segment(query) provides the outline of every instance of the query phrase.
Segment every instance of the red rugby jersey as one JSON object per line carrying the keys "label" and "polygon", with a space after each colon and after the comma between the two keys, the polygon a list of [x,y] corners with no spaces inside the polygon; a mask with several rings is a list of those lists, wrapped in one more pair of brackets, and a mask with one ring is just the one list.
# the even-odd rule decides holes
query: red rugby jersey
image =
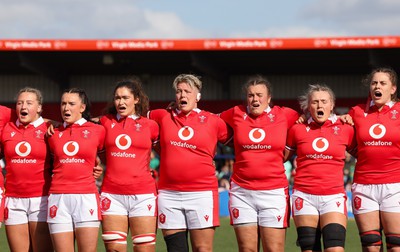
{"label": "red rugby jersey", "polygon": [[37,197],[47,195],[49,190],[51,178],[50,173],[49,154],[45,134],[47,130],[47,125],[41,117],[26,127],[17,121],[16,123],[8,122],[3,130],[2,137],[3,150],[5,155],[6,165],[6,196],[13,197]]}
{"label": "red rugby jersey", "polygon": [[195,109],[187,116],[177,111],[169,111],[161,109],[150,111],[149,118],[154,120],[160,125],[160,140],[161,150],[160,167],[159,188],[180,191],[195,191],[216,190],[218,185],[213,162],[213,158],[215,154],[217,141],[226,142],[230,136],[230,132],[228,127],[223,120],[216,115],[199,109]]}
{"label": "red rugby jersey", "polygon": [[390,102],[379,111],[375,105],[370,106],[367,112],[365,103],[358,105],[352,108],[349,113],[352,117],[355,124],[357,143],[358,155],[355,171],[354,182],[364,184],[373,184],[396,183],[400,183],[400,136],[399,132],[400,126],[400,103],[396,103]]}
{"label": "red rugby jersey", "polygon": [[93,193],[97,192],[95,181],[93,174],[97,152],[104,148],[105,130],[103,126],[88,122],[82,118],[71,125],[63,125],[56,129],[54,134],[48,140],[50,149],[54,157],[54,164],[53,175],[50,189],[50,193],[60,194],[61,193]]}
{"label": "red rugby jersey", "polygon": [[[3,106],[0,105],[0,137],[4,127],[7,123],[11,121],[15,121],[17,118],[14,110],[11,109],[7,107]],[[4,178],[2,173],[0,173],[0,188],[4,188]]]}
{"label": "red rugby jersey", "polygon": [[11,121],[15,121],[17,118],[14,110],[11,109],[7,107],[3,106],[0,105],[0,135],[2,130],[6,124],[7,123]]}
{"label": "red rugby jersey", "polygon": [[105,115],[100,120],[106,131],[105,147],[106,151],[106,170],[102,186],[102,191],[115,194],[145,194],[152,193],[156,194],[156,188],[154,180],[151,174],[149,165],[150,159],[150,155],[153,142],[157,140],[159,132],[159,127],[155,121],[143,117],[131,116],[122,119],[119,115]]}
{"label": "red rugby jersey", "polygon": [[290,108],[274,106],[273,108],[268,107],[260,116],[254,116],[248,113],[246,106],[236,106],[221,113],[220,117],[233,128],[234,134],[235,160],[233,168],[232,180],[241,187],[253,190],[267,190],[280,188],[288,186],[288,182],[285,174],[285,170],[283,164],[283,154],[285,146],[288,129],[292,126],[299,117],[298,113]]}
{"label": "red rugby jersey", "polygon": [[311,119],[305,124],[296,124],[290,129],[287,140],[287,149],[296,151],[297,155],[297,162],[296,175],[294,179],[294,188],[303,192],[316,195],[327,195],[340,193],[344,193],[343,171],[345,155],[345,151],[354,148],[354,131],[353,127],[347,124],[343,124],[336,116],[332,116],[321,126],[316,123]]}

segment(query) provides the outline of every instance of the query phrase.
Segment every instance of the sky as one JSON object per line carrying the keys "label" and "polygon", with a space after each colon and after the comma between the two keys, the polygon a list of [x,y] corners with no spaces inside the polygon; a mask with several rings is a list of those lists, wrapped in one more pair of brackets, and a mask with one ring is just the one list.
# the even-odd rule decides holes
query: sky
{"label": "sky", "polygon": [[0,39],[191,39],[214,38],[296,38],[350,36],[395,36],[400,35],[400,0],[279,0],[275,1],[267,0],[149,0],[2,0],[0,7]]}

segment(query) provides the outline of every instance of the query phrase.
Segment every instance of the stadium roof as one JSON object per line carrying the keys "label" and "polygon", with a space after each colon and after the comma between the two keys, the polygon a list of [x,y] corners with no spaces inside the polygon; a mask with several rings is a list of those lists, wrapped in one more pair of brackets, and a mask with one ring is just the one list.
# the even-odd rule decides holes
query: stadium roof
{"label": "stadium roof", "polygon": [[258,38],[252,39],[207,39],[185,40],[40,40],[0,40],[0,74],[27,74],[36,73],[45,75],[61,84],[71,75],[82,74],[175,74],[185,72],[191,72],[210,75],[217,79],[226,79],[228,75],[261,73],[266,74],[342,74],[367,73],[372,67],[384,65],[391,66],[398,71],[400,67],[400,36],[385,36],[383,37],[341,37],[319,38],[273,39]]}

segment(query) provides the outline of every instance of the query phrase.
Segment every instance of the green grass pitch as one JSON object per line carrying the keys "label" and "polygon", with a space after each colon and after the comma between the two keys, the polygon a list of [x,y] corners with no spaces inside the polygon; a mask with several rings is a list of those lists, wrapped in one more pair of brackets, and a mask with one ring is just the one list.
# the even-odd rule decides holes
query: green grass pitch
{"label": "green grass pitch", "polygon": [[[229,223],[229,217],[221,217],[221,225],[216,231],[214,242],[214,252],[231,252],[237,251],[237,247],[235,235],[233,229]],[[359,239],[358,232],[354,219],[349,219],[348,224],[347,231],[346,244],[345,251],[361,251],[361,247]],[[292,220],[290,229],[288,228],[286,240],[285,251],[289,252],[296,251],[300,251],[300,248],[296,246],[296,240],[297,236],[295,226]],[[5,233],[5,229],[4,224],[0,230],[0,251],[3,252],[10,251],[7,242]],[[157,237],[156,252],[162,252],[166,251],[165,244],[162,237],[161,232],[158,232]],[[98,251],[105,251],[103,243],[99,235]],[[128,240],[129,247],[128,251],[132,251],[131,243]]]}

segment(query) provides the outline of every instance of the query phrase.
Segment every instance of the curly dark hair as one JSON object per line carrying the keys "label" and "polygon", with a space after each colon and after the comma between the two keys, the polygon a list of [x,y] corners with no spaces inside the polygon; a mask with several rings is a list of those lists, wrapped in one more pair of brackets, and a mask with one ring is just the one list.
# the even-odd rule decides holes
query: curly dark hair
{"label": "curly dark hair", "polygon": [[112,101],[110,102],[109,103],[106,109],[106,113],[109,114],[113,114],[113,115],[117,114],[117,111],[114,105],[114,96],[116,91],[120,88],[124,87],[130,90],[134,97],[139,99],[139,103],[135,104],[135,109],[136,115],[141,116],[146,116],[147,113],[149,109],[149,99],[142,87],[142,83],[138,77],[129,77],[131,78],[124,79],[116,82],[115,87],[113,93]]}

